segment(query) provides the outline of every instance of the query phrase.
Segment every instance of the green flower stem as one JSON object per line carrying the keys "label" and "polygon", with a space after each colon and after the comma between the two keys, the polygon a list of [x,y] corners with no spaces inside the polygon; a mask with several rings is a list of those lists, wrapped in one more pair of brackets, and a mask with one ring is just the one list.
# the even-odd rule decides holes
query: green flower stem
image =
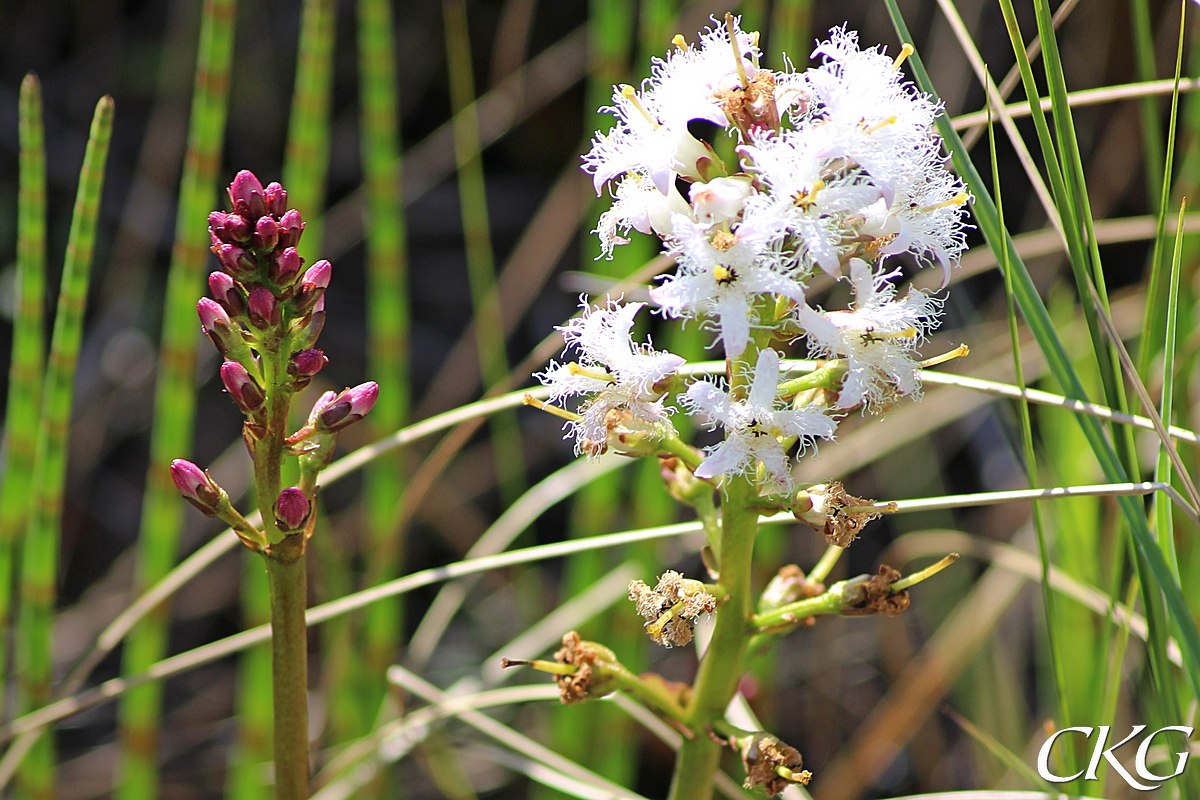
{"label": "green flower stem", "polygon": [[838,582],[822,595],[793,602],[751,617],[751,625],[755,628],[767,628],[792,623],[808,617],[837,613],[860,597],[854,588],[863,584],[869,579],[865,576],[851,580]]}
{"label": "green flower stem", "polygon": [[269,543],[265,551],[271,603],[275,787],[277,800],[303,800],[308,798],[309,763],[307,707],[307,633],[305,619],[307,596],[304,533],[283,534],[276,523],[273,506],[281,490],[281,464],[292,392],[286,370],[286,354],[289,347],[276,345],[261,355],[268,389],[266,434],[255,446],[255,483],[265,536]]}
{"label": "green flower stem", "polygon": [[708,735],[708,726],[721,718],[738,685],[748,641],[747,628],[752,618],[753,603],[751,573],[753,544],[757,526],[757,513],[747,508],[757,495],[749,478],[739,476],[728,481],[722,511],[721,552],[719,585],[726,599],[717,613],[713,635],[700,666],[686,722],[694,734],[682,743],[672,781],[670,800],[707,800],[711,797],[713,776],[719,765],[721,746]]}
{"label": "green flower stem", "polygon": [[704,458],[703,454],[694,447],[685,442],[677,436],[672,435],[663,439],[659,443],[659,453],[670,455],[678,458],[694,471],[700,465]]}
{"label": "green flower stem", "polygon": [[832,390],[838,381],[846,372],[845,362],[841,360],[833,360],[807,374],[781,383],[778,392],[779,396],[787,398],[808,390],[822,388]]}
{"label": "green flower stem", "polygon": [[623,691],[639,700],[644,704],[678,721],[685,721],[687,717],[687,711],[674,696],[665,691],[662,685],[656,681],[644,681],[624,668],[614,676],[616,684]]}
{"label": "green flower stem", "polygon": [[809,573],[808,578],[810,581],[817,582],[823,581],[830,573],[843,553],[845,548],[834,545],[829,545],[819,561]]}

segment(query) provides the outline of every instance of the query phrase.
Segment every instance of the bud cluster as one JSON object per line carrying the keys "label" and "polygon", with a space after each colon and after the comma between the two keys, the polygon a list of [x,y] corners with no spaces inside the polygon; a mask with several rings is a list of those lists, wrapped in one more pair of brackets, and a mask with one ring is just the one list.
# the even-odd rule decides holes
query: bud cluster
{"label": "bud cluster", "polygon": [[[211,248],[221,268],[207,277],[211,298],[201,298],[196,306],[203,330],[225,360],[218,371],[226,392],[246,418],[242,434],[255,465],[260,494],[269,486],[272,496],[279,490],[278,456],[285,451],[301,457],[301,486],[283,489],[268,510],[280,535],[311,530],[315,515],[316,474],[330,459],[337,432],[368,414],[379,392],[373,381],[339,393],[328,392],[318,400],[303,428],[288,437],[286,429],[291,396],[307,387],[329,360],[315,345],[325,321],[325,293],[331,278],[331,264],[324,259],[306,269],[297,248],[306,224],[299,211],[287,207],[287,193],[279,183],[264,184],[251,172],[242,170],[227,189],[231,211],[213,211],[208,217]],[[230,506],[226,495],[207,473],[187,461],[175,461],[171,475],[185,498],[204,512],[230,522],[246,523]],[[254,531],[248,538],[258,545],[269,545],[271,538]],[[260,469],[273,472],[261,481]]]}

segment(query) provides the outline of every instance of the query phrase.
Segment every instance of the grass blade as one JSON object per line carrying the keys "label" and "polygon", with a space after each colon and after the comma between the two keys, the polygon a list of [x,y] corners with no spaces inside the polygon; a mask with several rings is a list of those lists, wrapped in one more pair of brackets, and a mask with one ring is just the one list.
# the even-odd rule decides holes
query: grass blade
{"label": "grass blade", "polygon": [[[44,332],[46,268],[46,168],[40,80],[32,73],[23,80],[19,103],[20,181],[18,200],[18,236],[15,287],[15,317],[9,377],[9,391],[5,419],[5,443],[0,471],[4,478],[0,492],[0,629],[9,629],[16,548],[31,513],[30,499],[37,446],[38,417],[44,373],[45,339]],[[5,684],[8,655],[6,638],[0,641],[0,686]],[[4,700],[0,698],[0,714],[4,713]]]}
{"label": "grass blade", "polygon": [[[175,239],[165,295],[150,459],[138,541],[135,591],[143,591],[166,575],[175,564],[185,511],[169,473],[170,461],[191,453],[195,400],[196,328],[195,303],[202,289],[207,250],[206,218],[213,205],[226,121],[236,0],[208,0],[203,9],[187,147],[175,227]],[[158,796],[158,739],[162,700],[159,686],[149,686],[129,694],[121,703],[121,758],[116,796],[122,800],[136,800]],[[123,655],[123,670],[128,673],[139,673],[164,656],[171,605],[163,604],[132,632]]]}
{"label": "grass blade", "polygon": [[[17,661],[19,707],[26,710],[43,705],[50,698],[53,662],[51,644],[58,571],[58,561],[69,430],[76,365],[79,354],[105,166],[112,129],[114,109],[112,98],[105,96],[96,106],[80,176],[67,246],[44,386],[32,491],[32,514],[22,549]],[[32,797],[53,797],[55,763],[52,743],[45,736],[33,748],[23,764],[19,778],[25,794]]]}

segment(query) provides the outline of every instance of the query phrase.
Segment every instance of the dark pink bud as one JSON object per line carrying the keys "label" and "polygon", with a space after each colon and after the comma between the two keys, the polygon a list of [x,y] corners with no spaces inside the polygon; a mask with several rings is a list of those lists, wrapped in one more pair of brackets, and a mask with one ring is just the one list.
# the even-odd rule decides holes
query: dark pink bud
{"label": "dark pink bud", "polygon": [[234,325],[225,310],[216,302],[208,298],[201,298],[197,304],[197,311],[203,327],[206,333],[218,331],[221,326],[230,330]]}
{"label": "dark pink bud", "polygon": [[329,261],[322,259],[314,264],[305,272],[302,283],[312,283],[316,288],[324,289],[328,287],[331,275],[331,265]]}
{"label": "dark pink bud", "polygon": [[241,315],[245,310],[245,304],[242,292],[233,279],[226,272],[213,272],[209,274],[208,283],[211,293],[216,301],[231,317]]}
{"label": "dark pink bud", "polygon": [[220,244],[213,247],[213,251],[216,256],[221,267],[232,275],[237,276],[246,276],[251,275],[257,271],[257,266],[254,258],[243,249],[234,245]]}
{"label": "dark pink bud", "polygon": [[272,182],[265,187],[264,193],[267,206],[267,212],[277,218],[282,216],[286,210],[287,198],[287,193],[279,182]]}
{"label": "dark pink bud", "polygon": [[224,243],[229,244],[244,244],[250,239],[250,229],[246,222],[240,215],[215,211],[209,214],[209,230],[214,244]]}
{"label": "dark pink bud", "polygon": [[260,286],[254,288],[250,293],[248,299],[248,311],[251,324],[260,329],[264,329],[278,323],[278,308],[274,294],[267,288]]}
{"label": "dark pink bud", "polygon": [[288,373],[294,377],[311,377],[315,375],[328,363],[328,359],[320,349],[313,348],[301,351],[292,356],[288,366]]}
{"label": "dark pink bud", "polygon": [[298,252],[295,247],[288,247],[274,255],[270,272],[270,277],[275,283],[285,286],[291,284],[298,273],[302,262]]}
{"label": "dark pink bud", "polygon": [[258,178],[251,172],[247,170],[242,170],[235,177],[228,188],[228,192],[234,211],[244,217],[247,221],[252,223],[265,214],[267,210],[266,202],[262,185]]}
{"label": "dark pink bud", "polygon": [[220,375],[225,388],[240,410],[246,413],[250,413],[261,407],[264,398],[263,392],[255,380],[241,364],[233,361],[225,361],[220,368]]}
{"label": "dark pink bud", "polygon": [[316,415],[316,427],[323,432],[337,432],[363,418],[373,407],[378,396],[378,385],[374,382],[367,382],[346,390],[331,400],[321,409],[313,408]]}
{"label": "dark pink bud", "polygon": [[178,489],[186,500],[208,516],[214,516],[221,501],[222,491],[207,472],[202,470],[192,462],[182,459],[175,459],[170,466],[171,476]]}
{"label": "dark pink bud", "polygon": [[278,527],[283,531],[295,531],[303,528],[308,519],[311,509],[311,504],[302,490],[296,487],[290,487],[281,492],[275,504],[275,514]]}
{"label": "dark pink bud", "polygon": [[257,220],[254,236],[251,241],[254,247],[262,250],[269,251],[273,250],[278,242],[279,228],[277,223],[271,216],[263,216]]}
{"label": "dark pink bud", "polygon": [[293,247],[297,245],[301,237],[305,224],[299,211],[295,209],[289,209],[279,219],[280,234],[279,235],[279,247]]}

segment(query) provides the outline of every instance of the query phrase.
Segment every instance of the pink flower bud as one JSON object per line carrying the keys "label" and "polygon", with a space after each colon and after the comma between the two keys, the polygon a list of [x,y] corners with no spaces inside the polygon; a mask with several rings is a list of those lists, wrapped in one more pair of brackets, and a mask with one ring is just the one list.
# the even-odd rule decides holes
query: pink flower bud
{"label": "pink flower bud", "polygon": [[245,310],[245,302],[241,291],[232,278],[226,272],[211,272],[208,281],[210,291],[216,301],[231,317],[241,315]]}
{"label": "pink flower bud", "polygon": [[242,216],[249,222],[254,222],[266,213],[267,209],[264,190],[260,181],[253,173],[247,170],[242,170],[235,177],[228,189],[228,194],[234,211]]}
{"label": "pink flower bud", "polygon": [[225,361],[220,368],[220,377],[227,391],[240,410],[248,414],[261,407],[264,400],[264,395],[262,390],[254,379],[241,364],[233,361]]}
{"label": "pink flower bud", "polygon": [[293,247],[297,245],[301,237],[305,224],[299,211],[295,209],[289,209],[279,219],[280,236],[279,241],[279,247]]}
{"label": "pink flower bud", "polygon": [[290,487],[281,492],[275,504],[275,511],[276,521],[280,529],[284,531],[294,531],[303,528],[308,519],[311,509],[311,504],[301,489],[294,487]]}
{"label": "pink flower bud", "polygon": [[315,375],[329,362],[322,350],[313,348],[301,351],[293,355],[287,367],[288,373],[294,377],[305,378],[310,378]]}
{"label": "pink flower bud", "polygon": [[301,283],[312,284],[318,288],[323,289],[327,288],[329,284],[331,275],[331,265],[329,261],[323,259],[313,264],[305,273]]}
{"label": "pink flower bud", "polygon": [[172,462],[170,469],[172,479],[185,500],[210,517],[214,516],[221,501],[222,491],[207,472],[202,470],[192,462],[182,459],[177,459]]}
{"label": "pink flower bud", "polygon": [[223,326],[227,329],[231,329],[234,325],[225,310],[216,302],[208,298],[201,298],[197,304],[197,310],[204,329],[206,333],[212,333],[218,331],[219,327]]}
{"label": "pink flower bud", "polygon": [[229,244],[244,244],[250,237],[249,227],[240,215],[214,211],[208,216],[210,234],[214,244],[224,243]]}
{"label": "pink flower bud", "polygon": [[323,432],[337,432],[363,418],[373,407],[378,396],[378,385],[374,382],[366,382],[350,389],[347,389],[327,402],[322,408],[314,407],[315,422],[317,429]]}
{"label": "pink flower bud", "polygon": [[257,271],[257,266],[253,258],[242,248],[234,245],[224,244],[214,245],[212,249],[219,263],[224,270],[235,276],[245,276],[250,275]]}
{"label": "pink flower bud", "polygon": [[259,286],[250,291],[248,299],[248,311],[251,324],[260,329],[264,329],[278,323],[278,308],[274,294],[265,287]]}
{"label": "pink flower bud", "polygon": [[264,194],[267,206],[267,212],[277,218],[282,216],[286,210],[287,198],[287,193],[279,182],[272,182],[265,187]]}
{"label": "pink flower bud", "polygon": [[276,253],[273,259],[270,272],[271,279],[276,283],[285,286],[290,285],[298,273],[301,265],[301,259],[295,247],[288,247]]}
{"label": "pink flower bud", "polygon": [[255,231],[252,241],[253,246],[261,250],[270,251],[274,249],[278,241],[279,229],[277,222],[269,216],[264,216],[259,218],[256,224]]}

